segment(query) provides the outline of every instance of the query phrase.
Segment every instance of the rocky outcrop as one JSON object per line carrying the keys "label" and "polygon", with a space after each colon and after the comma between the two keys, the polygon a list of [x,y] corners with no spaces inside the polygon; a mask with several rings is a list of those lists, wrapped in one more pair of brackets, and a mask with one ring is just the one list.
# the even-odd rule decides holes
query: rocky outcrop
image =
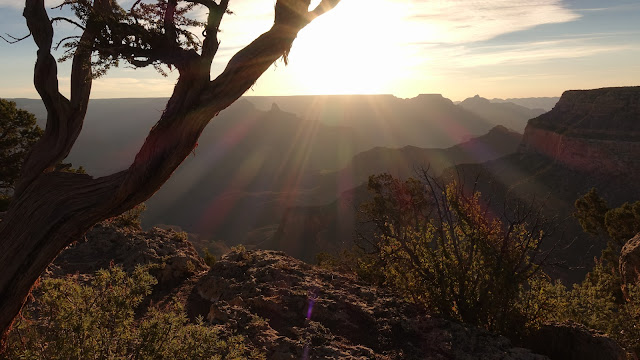
{"label": "rocky outcrop", "polygon": [[565,92],[553,110],[529,121],[526,128],[520,152],[542,154],[573,169],[585,172],[616,174],[632,171],[640,171],[640,112],[640,87],[627,87]]}
{"label": "rocky outcrop", "polygon": [[208,321],[232,332],[241,332],[256,346],[264,349],[268,359],[509,359],[546,359],[527,350],[514,347],[506,338],[478,329],[431,317],[416,307],[382,290],[358,282],[352,277],[312,266],[275,251],[230,252],[214,265],[209,273],[196,284],[187,306],[191,316],[203,315]]}
{"label": "rocky outcrop", "polygon": [[626,353],[617,343],[605,335],[594,330],[590,330],[580,324],[572,323],[552,323],[543,325],[528,341],[532,350],[538,353],[543,354],[554,360],[626,360]]}
{"label": "rocky outcrop", "polygon": [[50,267],[48,272],[53,276],[62,276],[68,274],[92,274],[101,269],[108,268],[112,263],[122,266],[124,270],[130,272],[138,265],[155,264],[160,266],[149,271],[158,281],[157,289],[170,289],[183,281],[192,275],[208,269],[208,267],[198,255],[192,244],[187,241],[186,234],[174,231],[156,228],[146,231],[134,226],[120,226],[113,223],[104,222],[95,226],[86,234],[85,239],[72,245],[61,253]]}
{"label": "rocky outcrop", "polygon": [[640,233],[625,243],[621,251],[619,262],[620,272],[622,279],[623,287],[623,291],[626,284],[637,284],[640,280]]}
{"label": "rocky outcrop", "polygon": [[304,263],[280,252],[235,250],[224,256],[206,273],[207,268],[183,233],[155,228],[147,232],[135,227],[124,227],[107,222],[95,226],[87,235],[87,241],[77,243],[64,251],[49,269],[49,275],[88,274],[117,263],[129,272],[139,264],[165,264],[153,271],[162,290],[152,301],[160,306],[171,301],[181,301],[191,318],[201,316],[227,336],[242,335],[255,347],[264,350],[268,359],[465,359],[537,360],[550,359],[618,359],[618,357],[562,357],[567,347],[575,354],[583,354],[580,349],[587,349],[587,354],[599,354],[604,350],[617,355],[618,348],[609,339],[581,328],[577,330],[553,329],[556,333],[543,332],[534,344],[553,344],[542,349],[548,357],[514,346],[505,338],[480,329],[432,317],[428,313],[387,291],[359,282],[352,276],[334,272]]}

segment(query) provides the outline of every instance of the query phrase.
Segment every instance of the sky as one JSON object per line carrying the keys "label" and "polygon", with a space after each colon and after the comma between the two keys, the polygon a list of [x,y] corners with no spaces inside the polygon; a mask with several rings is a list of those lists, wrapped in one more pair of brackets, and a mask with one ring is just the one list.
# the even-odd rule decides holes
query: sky
{"label": "sky", "polygon": [[[317,19],[300,33],[292,48],[289,66],[278,60],[246,94],[256,96],[334,94],[389,94],[408,99],[423,93],[439,93],[453,100],[462,100],[477,94],[489,98],[560,96],[564,90],[640,85],[640,1],[636,0],[343,0],[334,10]],[[212,68],[212,78],[219,74],[233,54],[272,26],[274,0],[230,0],[231,15],[226,15],[221,26],[221,47]],[[151,68],[137,69],[122,66],[94,82],[92,98],[169,97],[178,73],[172,72],[165,78]],[[32,38],[14,44],[0,40],[0,98],[38,98],[31,81],[36,48]],[[29,33],[22,14],[23,0],[0,0],[0,34],[20,37]],[[60,89],[68,95],[70,62],[59,64]],[[56,39],[77,31],[72,24],[60,23],[56,28]],[[120,0],[120,4],[127,10],[135,0]],[[62,0],[44,0],[50,7],[59,4]],[[55,10],[50,10],[50,17],[62,15]],[[203,8],[195,16],[207,16]],[[60,57],[62,51],[53,54]]]}

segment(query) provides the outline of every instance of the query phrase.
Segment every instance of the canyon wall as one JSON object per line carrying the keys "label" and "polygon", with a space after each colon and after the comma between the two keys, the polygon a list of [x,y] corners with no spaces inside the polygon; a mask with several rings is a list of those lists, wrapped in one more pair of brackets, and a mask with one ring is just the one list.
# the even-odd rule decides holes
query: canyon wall
{"label": "canyon wall", "polygon": [[574,170],[587,173],[629,174],[640,173],[640,87],[625,87],[565,92],[553,110],[529,121],[519,152],[525,154],[535,153],[544,155]]}

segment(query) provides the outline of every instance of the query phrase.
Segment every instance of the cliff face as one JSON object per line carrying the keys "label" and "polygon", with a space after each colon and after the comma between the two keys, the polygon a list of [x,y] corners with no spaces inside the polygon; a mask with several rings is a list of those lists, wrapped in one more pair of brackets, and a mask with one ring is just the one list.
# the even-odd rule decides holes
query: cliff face
{"label": "cliff face", "polygon": [[611,88],[581,91],[566,91],[553,110],[529,121],[519,152],[523,154],[542,154],[574,170],[582,172],[599,174],[640,173],[640,87],[630,87],[626,88]]}

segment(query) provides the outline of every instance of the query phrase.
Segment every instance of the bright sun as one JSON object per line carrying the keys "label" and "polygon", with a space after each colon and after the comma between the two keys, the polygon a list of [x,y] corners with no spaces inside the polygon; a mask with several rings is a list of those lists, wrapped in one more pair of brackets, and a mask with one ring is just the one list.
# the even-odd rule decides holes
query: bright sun
{"label": "bright sun", "polygon": [[333,11],[317,19],[300,33],[292,49],[290,69],[299,83],[299,87],[308,93],[323,94],[359,94],[388,92],[392,82],[396,79],[407,76],[408,69],[404,60],[411,58],[407,52],[407,47],[403,46],[405,26],[402,20],[407,15],[405,6],[385,0],[366,0],[366,6],[362,6],[365,0],[342,0],[341,4]]}

